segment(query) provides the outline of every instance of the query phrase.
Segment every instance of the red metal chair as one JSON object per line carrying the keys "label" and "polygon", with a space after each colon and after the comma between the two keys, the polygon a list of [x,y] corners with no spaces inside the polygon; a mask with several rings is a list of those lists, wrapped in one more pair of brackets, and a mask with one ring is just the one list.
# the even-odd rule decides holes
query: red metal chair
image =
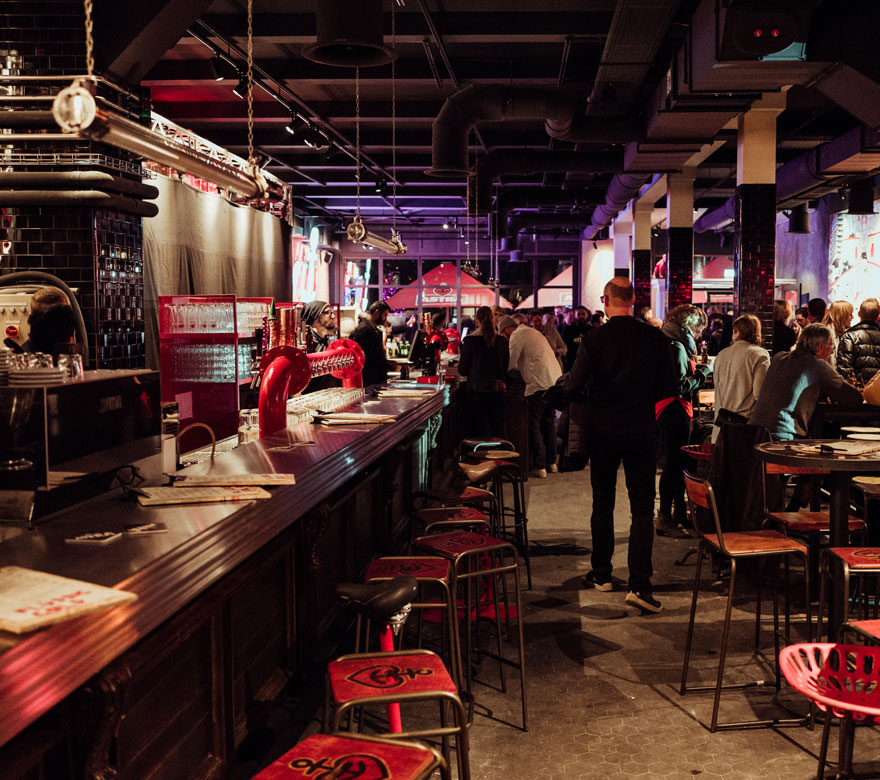
{"label": "red metal chair", "polygon": [[[874,617],[878,617],[878,605],[876,599],[867,598],[864,587],[866,578],[871,576],[880,578],[880,547],[845,547],[843,548],[826,548],[823,553],[821,572],[817,637],[821,637],[824,606],[828,591],[828,579],[833,580],[839,576],[841,591],[845,594],[844,603],[840,605],[841,624],[848,622],[852,604],[861,600],[863,618],[867,619],[872,611]],[[858,586],[853,593],[850,586],[852,576],[858,577]]]}
{"label": "red metal chair", "polygon": [[779,657],[779,663],[783,674],[791,686],[826,713],[819,756],[817,778],[824,778],[824,774],[832,716],[840,718],[841,734],[837,778],[854,778],[852,762],[855,723],[873,725],[880,716],[880,648],[866,646],[828,643],[800,643],[783,648]]}
{"label": "red metal chair", "polygon": [[256,775],[251,780],[306,780],[319,777],[350,778],[392,778],[396,780],[422,780],[430,776],[438,767],[445,768],[444,760],[435,749],[416,743],[355,735],[320,735],[309,736]]}

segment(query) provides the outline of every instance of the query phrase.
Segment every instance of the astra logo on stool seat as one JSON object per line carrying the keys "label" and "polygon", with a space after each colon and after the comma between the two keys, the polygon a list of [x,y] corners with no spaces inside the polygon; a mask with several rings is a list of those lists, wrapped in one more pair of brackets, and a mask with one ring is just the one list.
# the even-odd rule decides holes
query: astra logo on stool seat
{"label": "astra logo on stool seat", "polygon": [[390,689],[402,686],[408,681],[420,676],[429,676],[434,674],[433,670],[424,668],[420,669],[402,668],[395,665],[383,664],[361,669],[345,678],[351,682],[368,687],[379,689]]}
{"label": "astra logo on stool seat", "polygon": [[335,780],[386,780],[391,776],[388,767],[380,758],[367,754],[351,754],[336,758],[332,762],[327,758],[321,758],[317,760],[306,758],[298,758],[290,762],[289,767],[293,769],[304,770],[302,774],[315,780],[323,780],[331,777]]}

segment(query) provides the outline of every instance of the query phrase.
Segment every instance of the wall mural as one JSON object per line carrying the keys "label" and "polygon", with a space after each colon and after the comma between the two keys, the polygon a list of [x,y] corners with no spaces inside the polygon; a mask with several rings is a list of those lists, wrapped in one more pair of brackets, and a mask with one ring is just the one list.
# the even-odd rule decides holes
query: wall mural
{"label": "wall mural", "polygon": [[880,297],[880,214],[868,215],[853,215],[842,213],[834,216],[831,222],[829,246],[829,301],[842,300],[849,301],[857,309],[862,300],[869,297]]}

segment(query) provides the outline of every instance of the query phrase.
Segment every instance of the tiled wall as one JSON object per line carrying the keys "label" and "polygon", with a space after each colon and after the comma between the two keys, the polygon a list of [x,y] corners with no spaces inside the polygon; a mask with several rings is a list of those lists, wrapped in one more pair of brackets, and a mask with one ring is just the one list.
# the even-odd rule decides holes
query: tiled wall
{"label": "tiled wall", "polygon": [[666,230],[667,240],[667,274],[668,286],[667,305],[669,309],[681,304],[691,303],[693,288],[693,229],[685,227],[671,227]]}
{"label": "tiled wall", "polygon": [[[86,324],[91,355],[91,367],[110,368],[145,367],[143,305],[142,218],[117,211],[86,206],[12,206],[3,210],[0,239],[5,242],[0,260],[0,273],[25,270],[41,270],[55,275],[77,291]],[[4,0],[0,5],[0,63],[11,75],[68,76],[85,74],[85,40],[83,3],[79,0]],[[133,157],[122,151],[91,141],[35,140],[5,142],[0,134],[0,165],[4,170],[41,172],[101,169],[118,176],[138,177],[119,169],[129,167]],[[61,81],[5,83],[0,94],[21,95],[22,108],[46,110],[46,102],[27,102],[30,97],[53,94],[68,83]],[[60,160],[73,153],[82,156],[103,156],[101,160],[69,165]],[[120,104],[124,99],[115,91],[102,86],[101,95]],[[136,108],[133,99],[127,108]]]}
{"label": "tiled wall", "polygon": [[737,283],[734,292],[734,311],[755,314],[761,322],[765,348],[771,349],[772,345],[775,256],[776,252],[776,184],[744,184],[737,186],[735,196],[736,202],[734,248],[734,263]]}
{"label": "tiled wall", "polygon": [[651,282],[653,267],[651,249],[632,250],[633,283],[635,296],[634,310],[637,314],[642,307],[651,307]]}

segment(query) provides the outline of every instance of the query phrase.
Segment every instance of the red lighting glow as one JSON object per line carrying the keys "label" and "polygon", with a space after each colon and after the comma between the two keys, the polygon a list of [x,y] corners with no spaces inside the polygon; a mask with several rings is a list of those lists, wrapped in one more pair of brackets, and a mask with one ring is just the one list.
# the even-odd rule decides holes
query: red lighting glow
{"label": "red lighting glow", "polygon": [[763,35],[763,30],[760,28],[755,28],[753,32],[753,36],[756,38],[761,38]]}
{"label": "red lighting glow", "polygon": [[771,38],[778,38],[780,34],[780,33],[779,29],[775,29],[775,28],[770,31]]}

